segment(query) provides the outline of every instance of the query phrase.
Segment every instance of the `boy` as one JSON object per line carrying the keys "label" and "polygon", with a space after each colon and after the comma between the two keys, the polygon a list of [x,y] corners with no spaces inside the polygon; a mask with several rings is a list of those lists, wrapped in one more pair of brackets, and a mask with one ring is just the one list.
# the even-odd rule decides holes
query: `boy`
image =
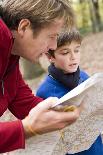
{"label": "boy", "polygon": [[[55,96],[59,98],[61,97],[74,88],[79,84],[84,81],[89,77],[84,71],[80,70],[79,66],[80,62],[80,48],[82,39],[78,31],[74,30],[73,30],[69,33],[67,32],[63,33],[58,37],[57,48],[55,51],[49,50],[47,55],[49,59],[51,64],[50,65],[48,68],[49,75],[46,78],[37,91],[37,96],[47,99],[49,96]],[[101,136],[99,136],[90,149],[82,152],[76,153],[76,155],[102,155],[103,153],[103,148],[102,143]]]}

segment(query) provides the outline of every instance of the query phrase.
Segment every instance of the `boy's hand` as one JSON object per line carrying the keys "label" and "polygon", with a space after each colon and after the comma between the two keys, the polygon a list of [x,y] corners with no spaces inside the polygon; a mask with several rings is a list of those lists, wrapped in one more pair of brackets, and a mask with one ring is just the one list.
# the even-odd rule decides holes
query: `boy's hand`
{"label": "boy's hand", "polygon": [[72,111],[66,112],[59,112],[51,109],[52,106],[57,102],[58,98],[54,97],[51,97],[41,102],[35,107],[31,110],[28,116],[23,120],[22,121],[23,124],[26,137],[32,136],[32,132],[33,133],[41,134],[53,131],[62,129],[67,126],[71,124],[76,121],[79,116],[82,109],[82,106],[76,108]]}

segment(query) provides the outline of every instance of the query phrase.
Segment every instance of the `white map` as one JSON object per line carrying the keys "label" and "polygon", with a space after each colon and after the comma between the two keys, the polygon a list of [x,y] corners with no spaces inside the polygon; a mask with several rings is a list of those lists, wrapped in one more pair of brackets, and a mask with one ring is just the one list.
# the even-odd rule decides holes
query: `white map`
{"label": "white map", "polygon": [[[25,150],[20,152],[21,151],[15,151],[15,155],[25,152],[23,153],[28,155],[28,154],[32,155],[33,154],[38,155],[42,154],[43,155],[63,155],[68,152],[69,153],[75,153],[83,151],[89,149],[94,142],[98,136],[103,130],[103,73],[97,73],[84,82],[60,99],[58,103],[54,106],[61,105],[65,105],[69,104],[69,105],[73,104],[79,106],[82,100],[84,101],[84,110],[78,120],[73,124],[69,126],[62,131],[64,133],[64,137],[62,139],[60,132],[61,131],[58,131],[46,134],[39,136],[35,136],[32,140],[33,143],[28,146],[30,147]],[[31,142],[31,138],[28,142],[29,143]]]}

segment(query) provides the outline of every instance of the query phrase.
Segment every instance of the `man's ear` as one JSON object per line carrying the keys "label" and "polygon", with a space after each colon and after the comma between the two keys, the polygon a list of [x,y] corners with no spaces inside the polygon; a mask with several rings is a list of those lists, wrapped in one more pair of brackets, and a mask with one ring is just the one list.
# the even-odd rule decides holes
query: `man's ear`
{"label": "man's ear", "polygon": [[31,23],[30,22],[28,19],[23,19],[19,22],[18,29],[17,30],[20,36],[23,37],[24,34],[27,29],[30,28]]}

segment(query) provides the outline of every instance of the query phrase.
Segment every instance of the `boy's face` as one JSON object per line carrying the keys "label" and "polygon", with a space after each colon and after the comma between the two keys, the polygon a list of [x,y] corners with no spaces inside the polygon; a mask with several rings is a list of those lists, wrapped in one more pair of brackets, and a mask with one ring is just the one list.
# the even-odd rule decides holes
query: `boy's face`
{"label": "boy's face", "polygon": [[55,58],[51,57],[51,62],[53,62],[56,68],[62,69],[64,72],[65,73],[71,73],[76,71],[80,62],[80,43],[76,42],[77,41],[72,41],[71,44],[67,44],[59,48],[58,47],[54,54],[55,57],[53,57]]}

